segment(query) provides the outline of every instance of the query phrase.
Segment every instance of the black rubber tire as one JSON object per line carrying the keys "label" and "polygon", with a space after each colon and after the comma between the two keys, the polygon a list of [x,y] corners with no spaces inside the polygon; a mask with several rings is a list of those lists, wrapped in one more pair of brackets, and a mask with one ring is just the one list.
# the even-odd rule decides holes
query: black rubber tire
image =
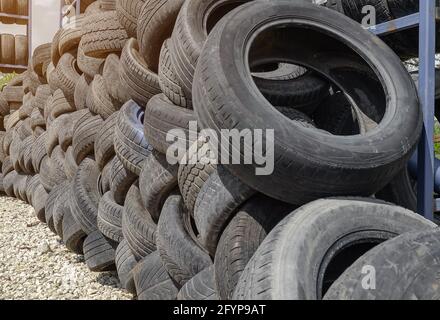
{"label": "black rubber tire", "polygon": [[73,149],[70,145],[65,153],[64,171],[66,175],[67,179],[71,180],[75,176],[76,172],[78,169],[78,165],[75,160],[73,156]]}
{"label": "black rubber tire", "polygon": [[86,107],[86,96],[87,92],[89,89],[89,84],[90,84],[87,80],[86,76],[83,73],[83,76],[82,74],[77,82],[76,82],[74,94],[74,103],[77,110],[85,109]]}
{"label": "black rubber tire", "polygon": [[11,197],[15,197],[14,190],[14,182],[16,178],[17,174],[18,173],[14,170],[4,175],[3,180],[3,184],[4,190],[7,196]]}
{"label": "black rubber tire", "polygon": [[174,0],[170,1],[164,0],[151,0],[153,1],[148,1],[143,5],[140,13],[138,19],[137,38],[140,44],[140,52],[144,58],[146,63],[154,73],[158,71],[159,60],[160,52],[163,42],[171,36],[178,14],[184,2],[183,0]]}
{"label": "black rubber tire", "polygon": [[122,85],[120,79],[120,75],[121,65],[119,56],[115,54],[110,54],[106,59],[103,68],[102,75],[104,79],[105,85],[109,95],[112,102],[118,110],[126,101],[130,100],[130,96]]}
{"label": "black rubber tire", "polygon": [[130,38],[136,37],[137,33],[137,23],[138,17],[142,7],[146,0],[116,0],[116,13],[118,17],[120,24],[126,29],[127,33]]}
{"label": "black rubber tire", "polygon": [[100,115],[103,120],[105,120],[111,115],[119,109],[121,105],[113,101],[111,97],[105,84],[104,78],[100,75],[95,75],[94,79],[91,84],[90,89],[90,104],[87,106],[92,113]]}
{"label": "black rubber tire", "polygon": [[[440,294],[437,288],[440,284],[440,280],[436,274],[439,267],[440,248],[440,230],[436,229],[422,232],[409,232],[379,245],[364,255],[346,270],[336,281],[328,291],[323,299],[330,300],[439,300]],[[362,288],[363,280],[366,276],[362,269],[367,265],[375,270],[375,289]]]}
{"label": "black rubber tire", "polygon": [[[180,11],[172,35],[172,43],[170,43],[170,55],[175,74],[185,96],[191,97],[193,78],[199,56],[210,32],[217,22],[224,16],[237,7],[249,1],[250,0],[192,0],[185,2]],[[253,79],[265,97],[275,106],[290,106],[299,108],[303,110],[313,109],[328,93],[329,86],[327,82],[323,80],[312,72],[307,72],[299,76],[292,77],[289,79],[269,79],[269,73],[266,77],[262,74]],[[292,73],[289,69],[288,74]]]}
{"label": "black rubber tire", "polygon": [[5,175],[14,170],[12,163],[9,156],[5,158],[5,159],[2,163],[2,171],[1,171],[3,175]]}
{"label": "black rubber tire", "polygon": [[[148,103],[145,111],[144,122],[144,130],[146,139],[148,140],[155,149],[164,154],[167,154],[168,149],[172,144],[177,144],[185,148],[185,150],[190,147],[197,137],[197,132],[193,131],[190,131],[190,121],[197,121],[193,111],[189,109],[182,108],[173,104],[164,94],[160,94],[153,97]],[[185,137],[177,137],[175,141],[171,142],[167,141],[167,135],[171,129],[180,129],[185,133]]]}
{"label": "black rubber tire", "polygon": [[172,191],[177,185],[177,176],[178,166],[169,164],[165,156],[154,150],[153,153],[143,162],[143,166],[139,178],[139,187],[144,208],[148,211],[156,222],[159,220],[160,214],[164,203]]}
{"label": "black rubber tire", "polygon": [[207,251],[214,257],[218,242],[228,222],[233,216],[242,204],[252,197],[256,192],[255,190],[246,185],[228,171],[222,166],[217,166],[217,170],[212,173],[200,190],[194,208],[194,218],[196,226],[200,234],[200,242]]}
{"label": "black rubber tire", "polygon": [[39,173],[40,169],[41,163],[45,156],[47,156],[46,145],[47,135],[48,135],[46,130],[44,133],[37,137],[32,147],[32,161],[33,167],[37,173],[38,171]]}
{"label": "black rubber tire", "polygon": [[110,190],[103,195],[99,201],[97,221],[97,225],[100,232],[108,238],[118,243],[122,241],[123,237],[122,230],[122,222],[123,206],[118,205],[114,200],[113,194]]}
{"label": "black rubber tire", "polygon": [[[256,175],[257,165],[227,165],[228,170],[255,189],[277,199],[298,204],[303,204],[318,198],[335,195],[371,195],[384,187],[403,167],[413,151],[421,129],[421,115],[414,83],[396,55],[373,35],[351,19],[342,16],[336,12],[306,3],[285,3],[254,2],[242,6],[229,15],[212,31],[204,48],[210,53],[202,55],[198,63],[195,77],[193,95],[194,108],[201,128],[213,128],[218,134],[221,129],[273,129],[276,134],[274,149],[274,172],[269,175]],[[274,111],[271,106],[256,89],[254,84],[238,75],[244,72],[243,52],[227,50],[227,48],[243,48],[247,46],[256,25],[265,24],[271,16],[277,16],[276,20],[280,21],[287,15],[293,25],[298,28],[295,17],[312,21],[318,16],[323,18],[313,27],[315,31],[330,26],[332,37],[313,31],[313,37],[307,32],[289,32],[290,26],[267,33],[272,43],[285,36],[300,38],[285,43],[292,44],[281,48],[277,45],[277,59],[282,56],[290,61],[297,60],[337,82],[339,86],[357,102],[359,96],[352,93],[354,77],[359,79],[366,87],[355,89],[363,92],[370,99],[378,99],[359,106],[362,112],[370,117],[374,112],[390,115],[380,119],[371,119],[380,122],[378,128],[367,135],[344,137],[332,136],[319,131],[294,125],[291,120]],[[351,58],[344,58],[344,67],[354,62],[349,85],[335,70],[337,61],[348,47],[336,45],[340,42],[348,43],[364,56],[362,61],[349,49]],[[255,41],[249,63],[271,57],[271,48],[264,47],[264,42]],[[314,41],[319,41],[319,48],[327,47],[324,42],[339,51],[334,58],[326,52],[321,64],[317,58],[318,52],[314,46]],[[382,70],[379,83],[374,70]],[[232,33],[238,36],[232,38],[220,36]],[[398,134],[391,128],[402,127]],[[292,47],[301,42],[300,50]],[[336,30],[344,30],[343,34],[337,34]],[[226,65],[223,61],[234,61]],[[383,74],[391,75],[384,79]],[[382,157],[377,158],[378,151]],[[317,177],[311,181],[310,176]],[[387,100],[383,92],[387,92]]]}
{"label": "black rubber tire", "polygon": [[115,156],[114,141],[114,134],[117,123],[119,112],[115,112],[105,120],[102,126],[97,134],[97,138],[95,140],[95,144],[94,148],[95,152],[95,157],[98,167],[102,170],[111,159]]}
{"label": "black rubber tire", "polygon": [[46,133],[47,131],[46,146],[46,151],[48,156],[51,156],[54,148],[59,145],[59,132],[62,128],[67,126],[71,124],[69,114],[63,114],[54,120],[48,127]]}
{"label": "black rubber tire", "polygon": [[147,256],[156,250],[156,232],[157,226],[148,212],[143,208],[139,188],[135,185],[133,185],[128,192],[124,207],[122,219],[122,230],[124,239],[126,239],[132,253],[138,261]]}
{"label": "black rubber tire", "polygon": [[116,13],[113,9],[112,11],[98,13],[86,16],[83,21],[82,34],[81,40],[79,46],[85,55],[94,58],[105,58],[108,54],[121,52],[128,38],[126,31],[122,28],[117,18]]}
{"label": "black rubber tire", "polygon": [[58,86],[63,92],[68,100],[73,102],[74,98],[74,93],[76,84],[80,77],[80,72],[76,64],[76,56],[71,53],[64,53],[61,57],[55,69],[56,74],[58,81]]}
{"label": "black rubber tire", "polygon": [[89,117],[91,116],[87,114],[78,119],[78,124],[74,130],[74,133],[72,141],[73,152],[74,158],[77,163],[81,163],[86,157],[94,153],[94,146],[97,135],[103,124],[102,118],[98,115]]}
{"label": "black rubber tire", "polygon": [[57,199],[61,194],[66,192],[67,181],[63,183],[55,186],[53,188],[49,193],[46,201],[45,210],[45,219],[46,223],[51,231],[55,234],[57,234],[54,223],[54,211]]}
{"label": "black rubber tire", "polygon": [[198,244],[194,241],[187,231],[184,222],[184,210],[182,197],[178,195],[170,195],[164,204],[158,224],[157,239],[157,247],[165,268],[172,278],[181,286],[182,286],[193,277],[206,268],[210,266],[212,262],[208,254],[200,248]]}
{"label": "black rubber tire", "polygon": [[85,239],[83,245],[84,258],[87,266],[91,271],[96,272],[112,271],[115,270],[115,250],[109,242],[101,232],[97,230],[89,234]]}
{"label": "black rubber tire", "polygon": [[204,155],[205,157],[207,151],[203,148],[207,143],[204,137],[200,137],[189,149],[185,156],[185,160],[187,160],[187,164],[180,164],[179,167],[178,177],[180,193],[182,194],[186,209],[191,216],[194,216],[194,207],[201,188],[212,173],[216,170],[217,166],[209,162],[207,163],[197,161],[199,154],[202,155],[201,152],[205,151]]}
{"label": "black rubber tire", "polygon": [[63,218],[63,223],[62,221],[63,229],[63,241],[67,248],[71,251],[78,254],[83,254],[83,243],[87,235],[84,232],[81,227],[76,221],[73,216],[72,212],[66,212]]}
{"label": "black rubber tire", "polygon": [[40,184],[40,179],[38,174],[34,174],[36,175],[29,176],[26,187],[26,197],[30,205],[33,206],[33,199],[34,201],[33,195],[36,189],[41,183]]}
{"label": "black rubber tire", "polygon": [[78,120],[82,117],[82,115],[86,113],[86,110],[79,110],[81,111],[77,111],[67,114],[67,122],[64,126],[59,128],[58,133],[58,141],[60,146],[63,151],[67,151],[67,149],[71,146],[73,141],[74,129],[77,125]]}
{"label": "black rubber tire", "polygon": [[125,201],[128,191],[133,183],[137,180],[137,176],[131,172],[126,169],[121,162],[118,157],[114,157],[111,163],[111,189],[113,192],[116,203],[123,205]]}
{"label": "black rubber tire", "polygon": [[111,190],[111,169],[113,164],[111,159],[110,161],[101,171],[100,185],[99,185],[101,192],[101,194],[105,194],[107,192]]}
{"label": "black rubber tire", "polygon": [[136,290],[134,282],[132,270],[134,269],[137,264],[137,262],[128,245],[124,238],[119,244],[116,250],[115,255],[115,262],[118,276],[122,287],[131,293],[136,295]]}
{"label": "black rubber tire", "polygon": [[99,170],[96,164],[93,160],[87,158],[80,164],[72,183],[72,188],[70,202],[71,209],[73,216],[86,234],[90,234],[97,230],[97,219],[99,199],[100,197],[97,184],[98,182]]}
{"label": "black rubber tire", "polygon": [[46,202],[48,195],[48,194],[44,188],[40,183],[36,188],[32,196],[33,200],[33,206],[35,213],[36,217],[42,222],[45,223],[45,210]]}
{"label": "black rubber tire", "polygon": [[221,236],[219,241],[214,260],[215,270],[215,279],[219,297],[223,300],[228,300],[232,299],[233,293],[241,275],[247,264],[267,235],[284,217],[295,209],[293,205],[287,204],[260,194],[258,194],[247,201],[230,221]]}
{"label": "black rubber tire", "polygon": [[128,40],[121,54],[121,65],[119,73],[121,85],[125,88],[127,95],[142,107],[145,107],[150,98],[161,92],[157,73],[150,70],[149,66],[144,60],[139,52],[139,48],[137,40],[132,38],[133,39]]}
{"label": "black rubber tire", "polygon": [[170,277],[164,267],[158,252],[155,251],[143,259],[138,264],[133,270],[134,279],[138,300],[175,300],[179,291]]}
{"label": "black rubber tire", "polygon": [[192,109],[192,95],[187,96],[184,92],[176,75],[176,72],[173,64],[171,60],[169,48],[170,46],[171,39],[167,39],[163,44],[160,54],[159,63],[159,69],[158,74],[159,80],[159,84],[162,91],[167,97],[170,101],[179,106]]}
{"label": "black rubber tire", "polygon": [[151,155],[152,147],[144,136],[143,128],[142,124],[144,116],[143,110],[133,101],[129,101],[121,108],[115,129],[114,136],[114,147],[116,154],[126,169],[138,176],[139,176],[142,166],[142,162]]}
{"label": "black rubber tire", "polygon": [[349,266],[366,252],[378,244],[396,236],[411,231],[420,231],[435,228],[435,224],[408,210],[375,199],[349,198],[335,198],[315,201],[300,208],[289,215],[271,231],[251,259],[244,271],[234,292],[233,299],[286,299],[290,300],[317,299],[322,299],[326,291],[331,285]]}
{"label": "black rubber tire", "polygon": [[61,239],[63,239],[63,226],[62,224],[64,215],[69,211],[70,212],[69,195],[71,188],[71,183],[66,180],[62,185],[62,189],[55,200],[52,211],[52,216],[54,228],[56,232]]}
{"label": "black rubber tire", "polygon": [[69,113],[76,111],[76,108],[73,101],[74,100],[70,101],[67,95],[62,91],[58,89],[53,93],[53,99],[51,108],[50,108],[48,117],[53,120],[60,116],[64,114]]}
{"label": "black rubber tire", "polygon": [[195,276],[186,283],[180,290],[177,296],[177,300],[184,300],[188,301],[192,300],[196,301],[209,300],[219,300],[218,294],[216,288],[214,278],[214,266],[211,266],[202,271]]}

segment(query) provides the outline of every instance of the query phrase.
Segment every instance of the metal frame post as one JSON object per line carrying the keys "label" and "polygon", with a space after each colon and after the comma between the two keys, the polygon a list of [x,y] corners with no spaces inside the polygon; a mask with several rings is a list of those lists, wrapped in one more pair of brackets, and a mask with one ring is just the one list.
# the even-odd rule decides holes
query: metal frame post
{"label": "metal frame post", "polygon": [[436,26],[436,5],[435,0],[420,0],[419,50],[419,93],[421,105],[423,110],[424,126],[422,136],[419,144],[418,161],[418,210],[421,215],[428,219],[433,220],[434,161],[434,115],[435,93],[435,60]]}

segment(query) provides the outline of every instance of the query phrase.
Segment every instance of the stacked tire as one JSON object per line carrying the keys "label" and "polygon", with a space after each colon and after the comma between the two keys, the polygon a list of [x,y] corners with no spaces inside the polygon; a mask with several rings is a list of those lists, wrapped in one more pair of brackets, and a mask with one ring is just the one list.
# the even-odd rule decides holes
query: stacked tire
{"label": "stacked tire", "polygon": [[[223,0],[110,0],[89,2],[83,14],[57,32],[52,43],[37,47],[27,70],[0,94],[4,130],[0,133],[3,188],[6,194],[26,201],[34,206],[37,217],[59,236],[71,251],[84,255],[87,266],[94,272],[116,270],[122,286],[140,300],[170,299],[193,300],[236,299],[309,299],[334,298],[350,280],[350,276],[340,277],[354,261],[402,233],[432,231],[435,225],[407,209],[373,198],[402,171],[415,148],[422,129],[422,119],[414,83],[394,52],[354,21],[331,10],[307,3]],[[267,146],[266,163],[257,158],[247,164],[204,161],[214,154],[234,150],[233,138],[218,148],[214,138],[226,130],[242,132],[263,131],[262,141],[244,142],[244,150]],[[267,174],[262,171],[264,163],[273,170]]]}

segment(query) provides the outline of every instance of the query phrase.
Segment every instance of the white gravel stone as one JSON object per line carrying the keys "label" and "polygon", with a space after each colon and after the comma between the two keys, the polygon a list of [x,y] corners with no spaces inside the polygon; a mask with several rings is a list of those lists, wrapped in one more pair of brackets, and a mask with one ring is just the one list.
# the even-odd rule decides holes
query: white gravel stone
{"label": "white gravel stone", "polygon": [[35,216],[33,208],[21,201],[3,196],[0,200],[0,299],[89,299],[112,300],[127,300],[132,299],[132,295],[122,289],[115,273],[92,273],[84,263],[84,258],[69,251],[63,244],[59,237],[55,236],[45,224],[39,222]]}

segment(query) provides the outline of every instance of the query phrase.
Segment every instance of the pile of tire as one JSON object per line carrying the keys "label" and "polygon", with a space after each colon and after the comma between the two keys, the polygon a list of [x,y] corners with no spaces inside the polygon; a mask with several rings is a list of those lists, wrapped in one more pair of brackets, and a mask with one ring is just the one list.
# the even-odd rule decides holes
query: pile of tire
{"label": "pile of tire", "polygon": [[[431,232],[437,226],[409,210],[378,199],[380,194],[387,194],[386,200],[400,204],[398,197],[393,197],[393,179],[406,172],[406,163],[414,151],[422,129],[422,118],[414,82],[395,53],[380,40],[349,18],[329,9],[301,1],[171,0],[99,0],[81,2],[83,13],[57,32],[52,42],[36,48],[27,70],[6,87],[0,95],[0,112],[4,126],[0,135],[0,160],[2,164],[2,187],[5,193],[28,202],[34,207],[37,217],[59,236],[71,251],[84,255],[87,266],[96,273],[116,269],[122,286],[139,299],[320,299],[345,286],[352,286],[345,271],[354,275],[357,267],[353,262],[390,243],[389,239],[410,232]],[[172,164],[167,156],[171,142],[166,138],[171,129],[180,129],[187,134],[180,139],[188,148],[177,160],[196,158],[213,144],[205,135],[191,131],[190,121],[198,121],[198,131],[220,132],[225,129],[274,129],[274,167],[271,175],[256,175],[259,164],[218,164],[201,161],[190,161]]]}

